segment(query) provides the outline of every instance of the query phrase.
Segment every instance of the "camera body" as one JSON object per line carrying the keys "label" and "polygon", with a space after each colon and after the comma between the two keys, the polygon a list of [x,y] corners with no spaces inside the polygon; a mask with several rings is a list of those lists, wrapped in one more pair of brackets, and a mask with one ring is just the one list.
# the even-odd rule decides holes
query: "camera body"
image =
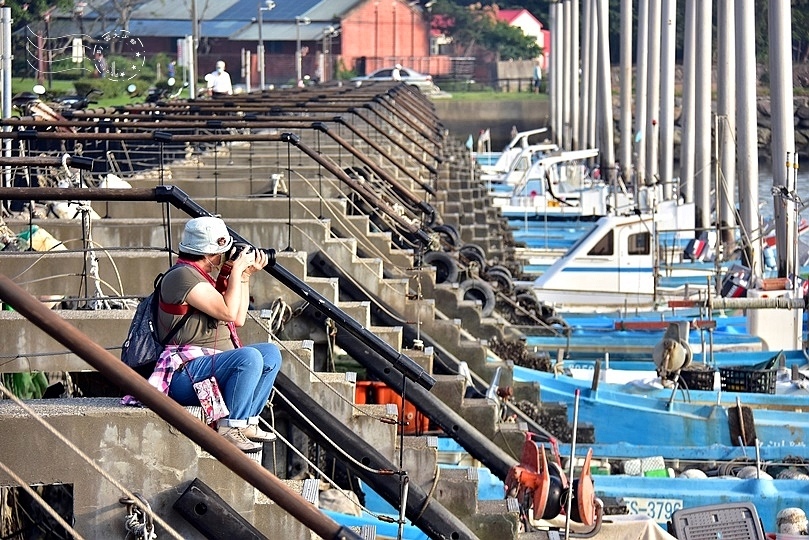
{"label": "camera body", "polygon": [[230,249],[227,253],[227,260],[231,261],[236,259],[242,252],[249,253],[253,252],[255,248],[251,245],[246,243],[234,243]]}

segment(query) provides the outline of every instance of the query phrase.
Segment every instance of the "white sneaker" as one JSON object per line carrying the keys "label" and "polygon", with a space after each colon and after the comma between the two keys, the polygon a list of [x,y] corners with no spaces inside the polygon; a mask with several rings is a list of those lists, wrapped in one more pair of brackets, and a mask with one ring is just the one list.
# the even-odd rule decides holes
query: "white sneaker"
{"label": "white sneaker", "polygon": [[217,430],[223,437],[245,453],[251,453],[260,451],[262,448],[262,444],[249,440],[243,432],[248,428],[228,427],[221,426]]}
{"label": "white sneaker", "polygon": [[268,432],[260,428],[258,424],[248,424],[247,427],[242,429],[243,434],[251,441],[260,442],[272,442],[276,440],[276,435],[272,432]]}

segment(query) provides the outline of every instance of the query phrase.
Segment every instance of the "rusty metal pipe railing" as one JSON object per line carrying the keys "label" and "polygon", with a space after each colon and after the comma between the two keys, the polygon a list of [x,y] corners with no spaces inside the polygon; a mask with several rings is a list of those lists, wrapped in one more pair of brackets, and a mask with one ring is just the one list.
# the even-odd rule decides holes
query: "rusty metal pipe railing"
{"label": "rusty metal pipe railing", "polygon": [[[382,208],[386,208],[385,215],[392,219],[413,237],[424,245],[429,245],[431,239],[423,230],[413,225],[407,220],[397,214],[395,210],[386,202],[363,184],[353,179],[344,171],[306,145],[300,143],[299,138],[292,134],[284,134],[288,137],[288,141],[344,182],[350,185],[367,200]],[[436,215],[435,209],[424,201],[416,200],[415,204],[417,208],[424,212],[427,218],[425,224],[429,226],[434,222]],[[380,178],[386,181],[390,178],[390,182],[393,186],[395,181],[386,174]],[[347,148],[353,148],[349,143],[344,142]],[[415,198],[410,192],[411,200]]]}
{"label": "rusty metal pipe railing", "polygon": [[[427,154],[434,160],[439,161],[440,159],[440,152],[432,149],[426,145],[419,141],[408,132],[402,129],[389,119],[384,116],[380,115],[371,109],[368,109],[374,112],[375,116],[392,129],[397,129],[406,140],[423,152]],[[364,108],[360,107],[355,107],[348,110],[353,114],[365,122],[369,125],[374,125],[377,123],[369,118],[366,118],[363,112]],[[435,147],[435,143],[430,145]]]}
{"label": "rusty metal pipe railing", "polygon": [[[323,123],[319,123],[314,125],[347,150],[365,165],[381,179],[391,185],[403,202],[408,203],[412,208],[416,208],[423,212],[427,217],[427,224],[430,225],[434,222],[436,215],[435,209],[425,201],[421,200],[411,191],[379,167],[363,153],[358,150]],[[431,194],[435,195],[435,191],[430,186],[421,186]]]}
{"label": "rusty metal pipe railing", "polygon": [[255,128],[259,129],[293,127],[299,124],[303,127],[309,127],[312,122],[319,121],[329,122],[333,120],[332,116],[325,115],[321,117],[308,117],[292,116],[280,118],[273,116],[256,116],[249,119],[234,117],[171,115],[150,115],[141,117],[123,116],[105,121],[82,119],[76,120],[48,121],[40,120],[30,116],[9,118],[0,120],[0,126],[40,128],[50,127],[109,128],[124,130],[141,129],[145,130],[164,129],[212,129],[208,121],[217,120],[217,129],[244,128]]}
{"label": "rusty metal pipe railing", "polygon": [[[340,117],[288,117],[284,120],[273,117],[256,117],[250,120],[240,119],[217,119],[217,126],[213,128],[207,121],[218,117],[211,116],[206,119],[193,116],[182,116],[185,120],[165,120],[166,116],[151,116],[133,121],[131,117],[116,118],[115,121],[77,120],[46,121],[28,117],[18,117],[0,120],[0,125],[17,128],[23,127],[33,129],[55,127],[94,128],[115,129],[122,133],[140,130],[201,129],[312,129],[313,122],[335,122],[345,126],[364,140],[368,137],[358,132],[357,128]],[[371,120],[363,117],[354,111],[361,119],[426,168],[433,174],[437,173],[436,168],[423,160],[418,154],[388,135],[381,127]],[[375,149],[406,173],[404,166],[398,162],[394,162],[378,145]],[[423,151],[432,155],[430,151],[404,133],[401,133]]]}
{"label": "rusty metal pipe railing", "polygon": [[[209,216],[213,215],[195,201],[184,191],[174,186],[159,186],[155,188],[138,189],[64,188],[0,188],[0,200],[33,200],[45,198],[56,200],[105,200],[128,201],[153,201],[170,204],[192,217]],[[280,265],[272,264],[264,269],[304,299],[309,302],[335,321],[341,328],[362,341],[413,380],[429,390],[435,384],[435,380],[419,365],[367,330],[328,300]],[[229,229],[235,240],[245,242],[247,241],[233,230]]]}
{"label": "rusty metal pipe railing", "polygon": [[[161,109],[146,107],[107,112],[106,109],[98,112],[92,111],[75,111],[65,117],[69,119],[92,119],[107,116],[114,113],[130,119],[151,118],[174,120],[182,118],[192,118],[216,121],[222,121],[229,118],[240,118],[245,114],[267,116],[272,117],[281,113],[290,115],[297,111],[311,115],[312,113],[333,114],[340,114],[347,111],[346,107],[329,104],[321,104],[291,103],[285,109],[274,105],[270,108],[279,110],[267,112],[268,106],[254,104],[250,107],[230,108],[207,108],[196,105],[188,106],[165,107]],[[423,117],[420,111],[409,110],[407,115],[400,114],[392,108],[394,116],[432,144],[440,147],[440,139],[433,138],[433,132],[440,138],[440,130],[433,131],[428,128],[416,125],[412,120],[412,116]],[[383,117],[376,111],[370,109],[401,132],[401,128]],[[433,157],[437,159],[438,154],[421,145]],[[356,103],[353,107],[365,107],[368,103]],[[317,121],[313,117],[308,116],[309,121]],[[202,114],[203,110],[210,114]]]}
{"label": "rusty metal pipe railing", "polygon": [[[145,191],[151,193],[152,189],[60,188],[2,187],[0,191],[0,200],[80,200],[119,201],[156,200]],[[296,138],[291,134],[283,134],[285,142],[291,142],[307,155],[316,160],[326,169],[373,205],[375,210],[382,213],[396,224],[400,233],[425,245],[430,244],[430,236],[425,232],[400,215],[390,205],[361,183],[353,179],[341,169],[305,145],[286,140]],[[30,165],[59,167],[62,163],[62,158],[55,156],[53,157],[24,157],[0,158],[0,166],[23,166]],[[178,188],[174,188],[176,193],[184,193]]]}
{"label": "rusty metal pipe railing", "polygon": [[142,377],[25,291],[4,275],[0,274],[0,298],[53,338],[76,354],[101,373],[113,384],[135,397],[166,421],[272,500],[291,515],[321,537],[335,540],[360,539],[359,535],[335,522],[238,449],[190,414],[179,404],[153,387]]}
{"label": "rusty metal pipe railing", "polygon": [[[378,104],[383,105],[387,108],[391,109],[395,114],[417,120],[438,137],[439,141],[443,141],[445,130],[438,116],[436,115],[434,107],[427,108],[423,101],[415,98],[411,93],[397,91],[397,89],[392,89],[388,92],[380,95],[374,98],[372,102]],[[402,114],[398,109],[403,107],[405,114]]]}
{"label": "rusty metal pipe railing", "polygon": [[[364,154],[355,148],[345,139],[331,130],[325,122],[315,122],[312,127],[325,133],[336,142],[348,150],[365,164],[373,170],[375,174],[393,186],[395,190],[409,199],[416,204],[418,198],[408,189],[387,173]],[[365,135],[347,124],[341,123],[346,126],[349,130],[381,155],[427,192],[432,195],[436,195],[435,191],[432,187],[425,183],[416,175],[410,172],[404,164],[391,156],[375,142],[371,140]]]}
{"label": "rusty metal pipe railing", "polygon": [[[380,108],[397,121],[405,124],[435,147],[440,149],[441,143],[437,130],[431,127],[435,125],[424,120],[419,113],[410,109],[402,104],[398,104],[401,108],[406,109],[406,114],[399,110],[386,100],[381,98],[376,98],[374,102],[380,105]],[[368,110],[380,118],[394,124],[393,120],[388,119],[378,110],[369,103],[365,103],[361,107]],[[417,123],[414,119],[419,119]]]}
{"label": "rusty metal pipe railing", "polygon": [[[399,129],[398,132],[401,136],[409,141],[410,145],[405,144],[396,137],[394,137],[377,122],[360,114],[361,110],[355,108],[352,113],[377,132],[385,136],[390,143],[394,145],[427,169],[432,174],[436,174],[437,170],[434,165],[429,163],[417,152],[411,149],[410,146],[416,146],[421,152],[421,154],[429,154],[433,161],[440,163],[441,158],[413,139],[405,132]],[[341,116],[337,116],[333,120],[359,135],[360,133],[355,125],[347,121]]]}
{"label": "rusty metal pipe railing", "polygon": [[[410,223],[402,219],[391,207],[375,194],[352,179],[343,171],[301,142],[299,137],[289,134],[177,134],[172,133],[168,141],[177,143],[190,142],[220,142],[237,141],[290,142],[358,192],[364,192],[367,196],[386,208],[386,214],[408,229],[415,229]],[[155,132],[133,133],[85,133],[43,132],[30,130],[20,131],[0,131],[0,139],[23,140],[40,139],[44,140],[117,141],[129,141],[162,142],[155,138]],[[414,208],[427,214],[427,225],[432,224],[435,218],[435,210],[427,203],[421,200],[389,174],[380,168],[346,141],[328,129],[325,124],[320,123],[310,126],[326,133],[367,166],[381,179],[391,185],[404,203],[410,204]],[[12,158],[6,158],[6,165],[24,164]],[[436,193],[429,186],[421,185],[432,194]]]}

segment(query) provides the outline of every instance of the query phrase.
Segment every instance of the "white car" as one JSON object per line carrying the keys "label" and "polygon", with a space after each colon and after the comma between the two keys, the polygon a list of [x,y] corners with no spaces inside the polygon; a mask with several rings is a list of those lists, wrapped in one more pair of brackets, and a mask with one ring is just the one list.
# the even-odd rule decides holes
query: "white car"
{"label": "white car", "polygon": [[[423,93],[435,93],[441,91],[433,82],[431,76],[419,73],[409,68],[399,67],[401,81],[419,88]],[[393,72],[396,67],[390,67],[377,70],[368,75],[351,78],[352,81],[359,85],[366,81],[394,81]]]}

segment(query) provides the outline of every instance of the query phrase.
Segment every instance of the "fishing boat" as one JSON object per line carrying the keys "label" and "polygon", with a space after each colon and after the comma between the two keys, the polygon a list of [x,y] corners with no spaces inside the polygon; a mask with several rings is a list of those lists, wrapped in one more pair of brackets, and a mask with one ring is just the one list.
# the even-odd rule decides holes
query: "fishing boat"
{"label": "fishing boat", "polygon": [[599,384],[561,374],[550,373],[515,366],[514,380],[538,383],[540,402],[573,404],[577,394],[580,395],[579,420],[593,426],[597,443],[614,443],[623,442],[642,445],[662,445],[699,446],[716,443],[730,446],[736,444],[742,430],[746,439],[755,438],[765,445],[804,446],[809,434],[809,422],[802,411],[809,403],[809,399],[804,395],[774,396],[749,392],[718,392],[700,393],[698,402],[696,391],[684,392],[661,389],[646,389],[631,393],[622,385]]}
{"label": "fishing boat", "polygon": [[586,163],[598,157],[598,149],[588,149],[547,154],[536,159],[526,171],[513,170],[491,193],[493,205],[500,208],[501,213],[506,219],[537,220],[565,220],[580,219],[593,220],[612,211],[623,213],[634,207],[633,198],[626,190],[614,190],[598,178],[592,177]]}
{"label": "fishing boat", "polygon": [[[698,448],[683,446],[646,446],[623,443],[609,444],[560,444],[548,449],[548,461],[556,461],[567,475],[572,461],[574,475],[578,474],[589,453],[594,494],[615,512],[622,512],[651,519],[665,529],[674,512],[683,508],[694,508],[710,504],[755,501],[758,514],[766,531],[776,531],[776,516],[781,509],[791,507],[806,507],[809,497],[809,488],[804,477],[808,472],[803,463],[806,449],[801,447],[775,446],[755,448],[727,446],[716,444]],[[439,438],[439,455],[462,461],[467,454],[456,442],[446,438]],[[479,490],[478,497],[482,500],[502,494],[505,484],[494,479],[496,486],[483,482],[488,488]],[[480,469],[481,478],[487,478],[486,469]],[[752,469],[759,469],[760,478],[751,473]]]}
{"label": "fishing boat", "polygon": [[[487,152],[486,159],[476,159],[480,166],[483,176],[484,182],[506,173],[513,168],[515,162],[525,148],[538,145],[544,144],[545,151],[553,151],[558,150],[558,146],[554,144],[550,144],[545,138],[549,128],[537,128],[516,133],[500,153]],[[484,158],[484,152],[478,152],[475,157],[480,158]],[[495,157],[494,161],[491,157]]]}
{"label": "fishing boat", "polygon": [[[694,235],[693,206],[665,200],[660,206],[666,209],[655,215],[625,216],[608,215],[599,219],[595,226],[534,281],[530,285],[538,300],[564,311],[601,311],[622,308],[652,309],[671,299],[706,298],[708,280],[715,274],[715,270],[701,265],[693,265],[684,260],[676,261],[672,259],[681,256],[688,234]],[[670,245],[677,246],[670,254],[665,270],[669,277],[684,280],[680,285],[661,286],[659,282],[661,263],[657,247],[664,237]]]}

